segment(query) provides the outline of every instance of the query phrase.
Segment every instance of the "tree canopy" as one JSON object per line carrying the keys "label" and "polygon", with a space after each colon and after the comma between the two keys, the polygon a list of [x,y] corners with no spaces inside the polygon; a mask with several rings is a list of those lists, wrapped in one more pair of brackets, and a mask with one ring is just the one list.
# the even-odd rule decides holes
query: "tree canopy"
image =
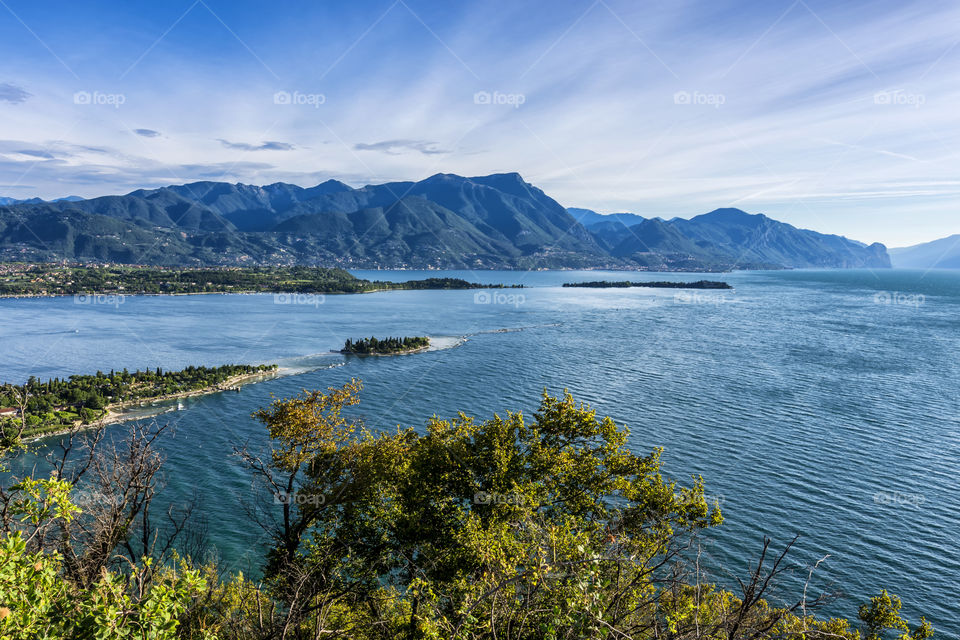
{"label": "tree canopy", "polygon": [[423,336],[378,338],[374,336],[357,340],[347,339],[341,352],[351,354],[363,355],[384,354],[393,354],[424,349],[430,345],[430,338]]}
{"label": "tree canopy", "polygon": [[236,449],[261,491],[248,504],[251,521],[270,533],[262,581],[223,572],[216,563],[186,552],[184,518],[169,514],[174,534],[163,537],[150,517],[150,502],[158,489],[162,457],[153,447],[164,430],[133,426],[122,446],[104,449],[99,430],[89,435],[74,467],[67,465],[72,438],[49,479],[22,478],[0,486],[0,638],[287,639],[347,638],[369,640],[404,638],[499,640],[607,638],[647,640],[927,640],[934,631],[924,619],[912,629],[901,615],[901,599],[884,591],[859,608],[859,623],[815,617],[829,594],[781,598],[774,588],[788,569],[785,552],[773,553],[769,539],[734,593],[709,580],[698,561],[699,537],[723,521],[718,504],[710,504],[699,476],[683,485],[662,477],[659,450],[640,455],[628,445],[629,432],[571,397],[545,394],[532,417],[516,412],[480,420],[461,414],[449,420],[434,418],[422,429],[373,430],[354,417],[363,384],[355,379],[343,386],[275,400],[253,416],[264,424],[271,445],[264,451]]}
{"label": "tree canopy", "polygon": [[283,492],[283,519],[271,532],[274,542],[266,575],[273,595],[287,604],[288,620],[335,637],[368,638],[774,638],[871,638],[872,620],[880,620],[879,629],[899,628],[916,640],[928,637],[926,622],[910,633],[899,614],[899,601],[875,600],[862,611],[865,634],[841,620],[820,621],[808,615],[826,602],[826,596],[779,604],[766,601],[771,586],[784,571],[784,554],[772,558],[766,543],[756,569],[736,595],[707,582],[694,563],[698,534],[723,522],[718,504],[710,504],[699,476],[686,487],[662,478],[659,449],[641,456],[627,446],[629,432],[566,394],[557,398],[544,393],[539,410],[531,418],[515,412],[481,421],[462,414],[451,420],[432,419],[425,430],[374,431],[343,417],[342,408],[358,403],[359,382],[278,401],[256,415],[267,425],[275,448],[269,462],[241,452],[270,491]]}

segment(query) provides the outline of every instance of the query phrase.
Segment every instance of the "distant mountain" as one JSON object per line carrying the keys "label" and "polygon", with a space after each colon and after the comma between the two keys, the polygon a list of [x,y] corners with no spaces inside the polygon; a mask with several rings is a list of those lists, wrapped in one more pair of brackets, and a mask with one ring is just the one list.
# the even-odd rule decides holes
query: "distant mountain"
{"label": "distant mountain", "polygon": [[21,199],[16,199],[8,197],[0,197],[0,205],[7,205],[28,204],[41,203],[46,202],[39,198]]}
{"label": "distant mountain", "polygon": [[170,265],[307,264],[352,267],[421,268],[635,268],[655,270],[718,270],[750,268],[890,266],[884,247],[798,229],[765,217],[725,208],[690,220],[647,218],[630,213],[604,215],[585,209],[567,209],[513,172],[468,178],[442,173],[417,182],[397,182],[354,188],[333,179],[309,188],[279,182],[267,186],[206,182],[138,190],[122,196],[30,202],[0,206],[0,259],[100,261]]}
{"label": "distant mountain", "polygon": [[647,218],[633,213],[623,213],[601,214],[588,209],[578,208],[567,208],[567,212],[576,220],[588,228],[598,223],[605,222],[616,222],[623,226],[628,227],[642,222]]}
{"label": "distant mountain", "polygon": [[907,247],[893,248],[888,250],[893,266],[900,268],[942,268],[955,269],[960,268],[960,233],[929,242]]}
{"label": "distant mountain", "polygon": [[838,236],[802,230],[760,214],[752,215],[738,209],[728,208],[718,210],[689,219],[676,218],[666,221],[659,218],[646,219],[635,214],[611,214],[607,216],[583,209],[571,210],[611,255],[650,269],[662,268],[667,270],[701,268],[715,270],[737,269],[889,267],[890,263],[884,246],[879,244],[869,246]]}
{"label": "distant mountain", "polygon": [[624,231],[631,226],[644,222],[645,218],[636,214],[626,213],[600,214],[592,210],[579,208],[568,208],[567,210],[573,218],[582,224],[594,237],[600,246],[609,251],[622,241],[624,237]]}
{"label": "distant mountain", "polygon": [[[39,204],[47,202],[39,198],[34,198],[18,200],[13,198],[0,196],[0,206],[22,204]],[[55,199],[49,202],[79,201],[84,199],[77,196],[67,196],[67,197]]]}
{"label": "distant mountain", "polygon": [[758,265],[746,262],[739,266],[735,257],[708,243],[698,243],[687,236],[674,224],[655,218],[631,227],[626,232],[621,234],[622,240],[612,248],[611,253],[615,256],[632,261],[651,269],[678,270],[702,269],[707,270],[727,270],[735,268],[783,268],[780,264]]}
{"label": "distant mountain", "polygon": [[890,268],[890,259],[883,244],[877,243],[867,246],[862,243],[839,236],[803,230],[760,214],[751,215],[738,209],[724,208],[688,220],[676,219],[669,222],[684,235],[709,251],[720,250],[725,256],[733,256],[735,264],[778,265],[790,268],[857,268],[861,267]]}

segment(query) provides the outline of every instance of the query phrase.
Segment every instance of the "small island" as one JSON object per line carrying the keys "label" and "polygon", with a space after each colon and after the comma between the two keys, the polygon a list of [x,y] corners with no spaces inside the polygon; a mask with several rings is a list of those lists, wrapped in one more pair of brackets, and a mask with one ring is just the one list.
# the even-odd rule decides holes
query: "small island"
{"label": "small island", "polygon": [[24,437],[32,437],[64,431],[85,425],[103,424],[123,420],[122,410],[145,401],[153,402],[206,394],[236,388],[241,384],[275,372],[278,365],[230,365],[215,367],[191,366],[179,371],[150,370],[97,372],[93,375],[73,375],[66,379],[54,378],[44,382],[32,376],[24,385],[0,384],[0,434],[19,433]]}
{"label": "small island", "polygon": [[734,289],[729,283],[718,281],[701,280],[694,282],[675,282],[663,281],[641,282],[619,281],[599,281],[568,283],[564,283],[562,287],[601,288],[623,288],[636,287],[682,289]]}
{"label": "small island", "polygon": [[430,338],[422,336],[416,337],[390,337],[380,339],[373,337],[356,340],[347,339],[340,353],[359,355],[391,355],[417,352],[426,350],[430,345]]}

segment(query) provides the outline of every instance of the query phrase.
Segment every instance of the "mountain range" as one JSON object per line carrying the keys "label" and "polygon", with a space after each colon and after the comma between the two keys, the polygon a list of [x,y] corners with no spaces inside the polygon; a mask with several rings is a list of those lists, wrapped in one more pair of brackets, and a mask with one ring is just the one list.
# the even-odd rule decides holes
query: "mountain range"
{"label": "mountain range", "polygon": [[632,213],[602,214],[586,209],[567,209],[515,172],[475,177],[439,174],[417,182],[397,182],[354,188],[333,179],[308,188],[282,182],[264,186],[203,182],[134,191],[126,195],[52,201],[33,200],[0,205],[0,260],[111,262],[173,266],[198,265],[303,264],[363,268],[631,268],[653,270],[726,270],[738,268],[890,267],[886,247],[796,228],[761,214],[752,215],[737,209],[720,209],[689,219],[646,218]]}
{"label": "mountain range", "polygon": [[889,253],[893,266],[900,268],[944,268],[955,269],[960,268],[960,233],[929,242],[907,247],[889,249]]}

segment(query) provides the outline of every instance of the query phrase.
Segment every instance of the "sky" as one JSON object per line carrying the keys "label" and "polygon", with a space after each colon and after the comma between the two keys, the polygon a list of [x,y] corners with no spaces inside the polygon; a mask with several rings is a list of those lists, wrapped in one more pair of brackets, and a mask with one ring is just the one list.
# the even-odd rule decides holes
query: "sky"
{"label": "sky", "polygon": [[201,180],[265,184],[282,181],[308,186],[333,177],[353,185],[425,178],[438,172],[475,175],[515,171],[566,206],[671,218],[732,206],[811,229],[891,246],[906,246],[960,232],[960,2],[723,1],[515,0],[302,2],[287,0],[272,3],[212,0],[99,2],[0,0],[0,197],[89,197]]}

